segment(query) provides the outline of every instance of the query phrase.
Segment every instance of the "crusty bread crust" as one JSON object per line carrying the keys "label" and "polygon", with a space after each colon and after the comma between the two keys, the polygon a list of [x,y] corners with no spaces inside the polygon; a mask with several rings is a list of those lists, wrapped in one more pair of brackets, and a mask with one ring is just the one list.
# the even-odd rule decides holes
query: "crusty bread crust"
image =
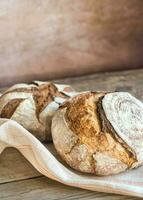
{"label": "crusty bread crust", "polygon": [[128,144],[124,143],[123,138],[120,138],[107,118],[102,107],[102,100],[106,94],[101,92],[88,92],[76,96],[71,99],[63,105],[55,115],[52,121],[52,131],[53,141],[56,148],[59,153],[62,157],[70,166],[79,171],[84,172],[90,173],[94,173],[98,175],[104,175],[115,174],[123,171],[127,169],[132,167],[133,164],[137,162],[136,156],[134,150],[130,148]]}
{"label": "crusty bread crust", "polygon": [[75,93],[71,87],[67,85],[57,84],[56,84],[49,82],[44,82],[36,81],[30,84],[19,84],[15,85],[10,88],[0,96],[0,117],[3,118],[7,118],[12,119],[16,121],[36,136],[39,140],[43,141],[50,140],[51,138],[51,120],[54,113],[54,112],[60,107],[58,106]]}

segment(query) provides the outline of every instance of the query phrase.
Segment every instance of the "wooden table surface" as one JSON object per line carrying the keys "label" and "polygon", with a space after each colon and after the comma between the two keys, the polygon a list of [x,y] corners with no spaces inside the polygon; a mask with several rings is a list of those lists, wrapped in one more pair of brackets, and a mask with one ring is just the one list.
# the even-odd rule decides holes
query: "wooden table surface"
{"label": "wooden table surface", "polygon": [[[18,151],[11,148],[9,148],[4,151],[0,157],[0,200],[20,200],[24,199],[31,200],[45,200],[49,199],[53,200],[60,199],[72,200],[76,199],[85,200],[83,199],[90,200],[94,199],[101,200],[139,200],[140,198],[125,196],[102,193],[98,192],[94,192],[67,186],[61,184],[44,177],[32,167]],[[80,91],[83,90],[93,90],[128,91],[143,101],[143,69],[138,70],[124,71],[117,72],[96,74],[85,76],[60,80],[58,82],[71,84],[72,86]]]}

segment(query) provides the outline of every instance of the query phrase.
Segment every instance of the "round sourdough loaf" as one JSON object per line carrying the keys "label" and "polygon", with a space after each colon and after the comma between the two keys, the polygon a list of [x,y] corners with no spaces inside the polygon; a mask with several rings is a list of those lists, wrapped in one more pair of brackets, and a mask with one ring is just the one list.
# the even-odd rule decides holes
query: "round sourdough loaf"
{"label": "round sourdough loaf", "polygon": [[105,175],[116,174],[125,170],[139,166],[143,163],[143,104],[129,93],[123,92],[108,93],[102,92],[86,92],[78,95],[65,102],[55,114],[52,121],[52,135],[54,144],[57,151],[64,160],[73,168],[79,171],[89,173],[93,173],[97,175]]}
{"label": "round sourdough loaf", "polygon": [[36,81],[30,84],[17,84],[13,86],[10,88],[0,96],[0,117],[3,118],[8,118],[12,119],[16,121],[36,136],[39,140],[43,141],[50,140],[51,138],[51,119],[56,110],[58,109],[60,104],[62,103],[70,97],[76,94],[71,87],[72,86],[60,84],[56,84],[49,82],[44,82]]}

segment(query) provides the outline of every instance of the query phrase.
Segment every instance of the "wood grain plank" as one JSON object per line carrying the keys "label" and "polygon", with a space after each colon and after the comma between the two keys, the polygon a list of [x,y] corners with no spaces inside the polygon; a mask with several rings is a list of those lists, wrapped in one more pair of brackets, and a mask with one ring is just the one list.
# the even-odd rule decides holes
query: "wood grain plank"
{"label": "wood grain plank", "polygon": [[[2,153],[0,157],[0,183],[5,183],[14,181],[21,180],[34,177],[40,177],[42,176],[27,160],[21,155],[19,151],[13,148],[6,148]],[[55,156],[57,156],[57,153],[55,149],[52,144],[45,144],[45,145],[48,149],[48,150],[52,151]],[[60,160],[59,156],[58,159]]]}
{"label": "wood grain plank", "polygon": [[3,200],[17,200],[21,199],[34,200],[62,200],[88,200],[86,199],[91,200],[95,199],[102,200],[139,200],[140,198],[131,197],[127,196],[116,195],[103,193],[94,192],[66,186],[49,179],[44,177],[40,177],[38,178],[30,179],[21,181],[11,182],[13,183],[1,184],[0,187],[0,199]]}
{"label": "wood grain plank", "polygon": [[35,170],[32,166],[17,150],[12,148],[9,148],[5,150],[0,157],[0,183],[3,183],[12,181],[16,180],[25,179],[27,178],[40,176],[40,173]]}
{"label": "wood grain plank", "polygon": [[126,70],[124,71],[112,72],[96,73],[91,75],[83,76],[72,78],[61,79],[56,81],[56,82],[60,82],[70,84],[76,89],[80,91],[85,90],[92,90],[92,91],[96,90],[100,91],[104,90],[111,91],[127,91],[131,93],[140,99],[143,99],[143,86],[142,88],[143,80],[143,69],[140,69],[136,70]]}
{"label": "wood grain plank", "polygon": [[[72,85],[75,89],[79,91],[88,90],[92,90],[92,91],[96,90],[101,91],[101,90],[114,91],[127,91],[131,93],[137,97],[141,99],[143,99],[143,89],[142,85],[143,83],[143,67],[142,69],[130,70],[121,71],[113,72],[96,73],[89,75],[84,76],[67,78],[55,80],[44,80],[47,81],[53,81],[57,83],[63,83]],[[0,88],[0,92],[2,93],[3,92],[8,88],[6,87],[4,88]]]}
{"label": "wood grain plank", "polygon": [[[44,80],[47,81],[53,81],[57,83],[63,83],[72,85],[75,89],[79,91],[88,90],[94,91],[95,90],[102,91],[100,90],[115,91],[127,91],[131,93],[137,97],[141,99],[143,99],[143,86],[142,88],[143,80],[143,68],[141,69],[130,70],[111,72],[95,73],[93,74],[84,76],[67,78],[55,80]],[[0,88],[0,92],[2,93],[3,92],[8,88],[6,87],[4,88]]]}

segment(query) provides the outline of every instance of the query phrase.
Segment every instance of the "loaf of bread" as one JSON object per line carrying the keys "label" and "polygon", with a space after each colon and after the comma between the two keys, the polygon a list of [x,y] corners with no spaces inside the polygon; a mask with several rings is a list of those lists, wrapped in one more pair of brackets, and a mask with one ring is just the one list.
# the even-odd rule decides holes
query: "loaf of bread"
{"label": "loaf of bread", "polygon": [[7,118],[12,119],[16,121],[36,136],[39,140],[43,141],[50,140],[51,138],[51,119],[54,113],[58,108],[61,103],[62,103],[70,97],[76,94],[76,92],[68,85],[59,84],[55,84],[50,82],[44,82],[36,81],[30,84],[19,84],[15,85],[10,88],[0,96],[0,117],[3,118]]}
{"label": "loaf of bread", "polygon": [[64,160],[73,168],[81,172],[91,173],[102,176],[107,175],[116,174],[125,170],[137,167],[143,164],[143,104],[133,96],[126,92],[116,92],[112,93],[98,92],[85,92],[87,93],[80,94],[66,101],[55,114],[52,121],[52,135],[54,144],[57,151]]}

